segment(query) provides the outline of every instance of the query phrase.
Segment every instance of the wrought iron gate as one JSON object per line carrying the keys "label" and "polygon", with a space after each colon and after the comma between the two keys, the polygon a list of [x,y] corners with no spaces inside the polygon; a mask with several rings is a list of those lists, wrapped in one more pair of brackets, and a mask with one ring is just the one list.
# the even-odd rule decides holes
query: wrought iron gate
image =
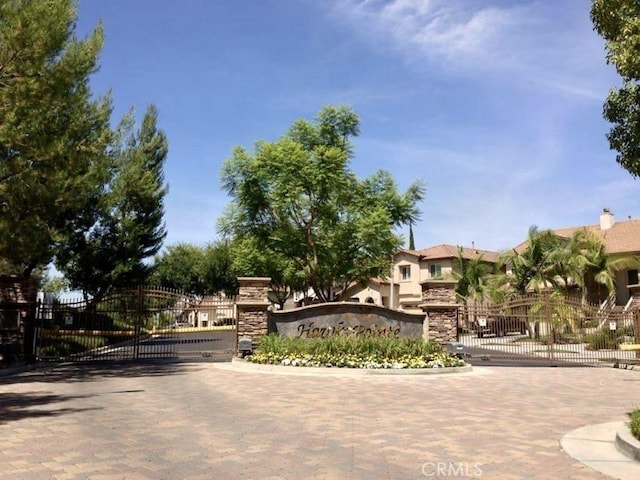
{"label": "wrought iron gate", "polygon": [[459,341],[465,345],[468,352],[475,358],[488,361],[506,361],[523,365],[598,366],[626,365],[640,362],[640,352],[624,350],[621,346],[625,344],[640,344],[640,313],[637,309],[631,310],[618,309],[607,306],[590,305],[564,296],[545,293],[518,297],[499,304],[476,303],[470,302],[459,310],[458,323]]}
{"label": "wrought iron gate", "polygon": [[63,360],[68,361],[117,360],[131,360],[156,358],[192,360],[214,360],[230,358],[233,352],[236,325],[235,298],[221,296],[199,297],[165,289],[141,287],[134,290],[120,292],[96,301],[57,301],[47,304],[39,304],[36,310],[36,328],[35,355],[41,361]]}

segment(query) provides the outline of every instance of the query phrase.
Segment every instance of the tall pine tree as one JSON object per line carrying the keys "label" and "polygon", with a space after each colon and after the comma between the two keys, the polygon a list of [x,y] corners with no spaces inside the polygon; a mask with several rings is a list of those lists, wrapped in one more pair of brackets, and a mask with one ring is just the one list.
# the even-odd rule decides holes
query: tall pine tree
{"label": "tall pine tree", "polygon": [[163,218],[164,212],[164,197],[168,189],[164,180],[163,167],[168,151],[167,137],[157,126],[157,109],[152,105],[146,112],[139,130],[133,134],[133,123],[129,115],[120,127],[121,144],[114,148],[112,154],[113,176],[97,206],[95,224],[86,232],[79,232],[57,258],[57,267],[64,272],[72,288],[82,290],[85,296],[98,300],[113,289],[133,287],[148,281],[150,267],[145,260],[159,252],[166,234]]}
{"label": "tall pine tree", "polygon": [[104,40],[101,25],[85,39],[76,39],[74,33],[76,6],[73,0],[7,0],[0,3],[0,273],[17,273],[30,276],[34,270],[46,266],[55,254],[56,248],[77,232],[92,224],[90,211],[107,177],[105,149],[110,141],[111,132],[109,126],[111,107],[109,98],[94,99],[89,86],[89,75],[98,68],[98,56]]}

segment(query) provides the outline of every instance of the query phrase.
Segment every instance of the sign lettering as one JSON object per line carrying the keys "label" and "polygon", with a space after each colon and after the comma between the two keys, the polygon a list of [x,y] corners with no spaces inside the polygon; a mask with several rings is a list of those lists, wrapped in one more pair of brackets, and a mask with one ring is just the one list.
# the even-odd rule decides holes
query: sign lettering
{"label": "sign lettering", "polygon": [[297,338],[325,338],[338,335],[351,336],[385,336],[400,337],[400,327],[382,326],[378,326],[374,324],[369,326],[359,325],[361,324],[347,326],[343,320],[332,327],[315,327],[313,321],[299,324],[297,328]]}

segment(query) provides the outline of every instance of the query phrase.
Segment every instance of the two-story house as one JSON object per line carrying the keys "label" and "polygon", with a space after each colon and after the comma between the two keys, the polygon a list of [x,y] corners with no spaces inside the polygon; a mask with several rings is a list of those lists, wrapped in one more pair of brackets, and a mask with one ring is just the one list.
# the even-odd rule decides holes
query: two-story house
{"label": "two-story house", "polygon": [[[457,266],[458,251],[459,247],[451,245],[442,244],[419,250],[403,250],[394,255],[390,277],[374,279],[365,287],[353,286],[346,290],[342,296],[346,300],[371,303],[411,312],[421,313],[419,306],[422,302],[422,282],[437,280],[449,280],[454,279],[453,273]],[[462,247],[462,258],[468,260],[482,256],[483,261],[494,265],[498,259],[498,253],[490,251],[473,248]]]}

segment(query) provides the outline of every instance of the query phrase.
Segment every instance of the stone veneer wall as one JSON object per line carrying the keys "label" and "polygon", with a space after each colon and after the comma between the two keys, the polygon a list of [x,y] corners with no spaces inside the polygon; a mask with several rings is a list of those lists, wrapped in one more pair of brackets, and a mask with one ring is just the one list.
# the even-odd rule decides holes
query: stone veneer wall
{"label": "stone veneer wall", "polygon": [[427,317],[425,321],[427,325],[427,340],[434,341],[440,343],[453,342],[457,341],[457,320],[458,310],[457,306],[434,306],[423,307]]}
{"label": "stone veneer wall", "polygon": [[412,314],[376,305],[364,303],[340,302],[332,302],[312,305],[290,310],[270,312],[270,331],[275,332],[282,336],[293,338],[324,338],[335,335],[387,335],[397,337],[413,337],[422,338],[424,329],[423,324],[426,317],[422,314]]}
{"label": "stone veneer wall", "polygon": [[422,299],[424,304],[456,304],[455,289],[457,285],[457,281],[437,280],[430,281],[426,281],[422,283]]}
{"label": "stone veneer wall", "polygon": [[0,278],[0,303],[14,303],[18,304],[27,303],[35,303],[37,296],[37,279],[6,275],[2,275]]}
{"label": "stone veneer wall", "polygon": [[16,316],[17,325],[8,324],[2,325],[5,329],[3,343],[7,342],[14,350],[13,354],[18,356],[23,355],[25,360],[29,363],[35,362],[35,354],[33,350],[35,334],[35,315],[38,279],[37,278],[6,275],[0,275],[0,304],[5,309],[13,311]]}
{"label": "stone veneer wall", "polygon": [[239,292],[236,301],[238,317],[237,317],[236,340],[236,353],[237,351],[237,341],[242,338],[247,338],[251,339],[254,346],[260,337],[268,332],[268,308],[270,304],[268,294],[270,289],[271,279],[267,277],[238,277],[239,287]]}
{"label": "stone veneer wall", "polygon": [[440,343],[453,342],[457,341],[458,309],[458,305],[456,302],[455,290],[457,281],[437,280],[427,281],[422,283],[422,296],[423,302],[420,306],[426,314],[425,327],[425,337],[429,340]]}

